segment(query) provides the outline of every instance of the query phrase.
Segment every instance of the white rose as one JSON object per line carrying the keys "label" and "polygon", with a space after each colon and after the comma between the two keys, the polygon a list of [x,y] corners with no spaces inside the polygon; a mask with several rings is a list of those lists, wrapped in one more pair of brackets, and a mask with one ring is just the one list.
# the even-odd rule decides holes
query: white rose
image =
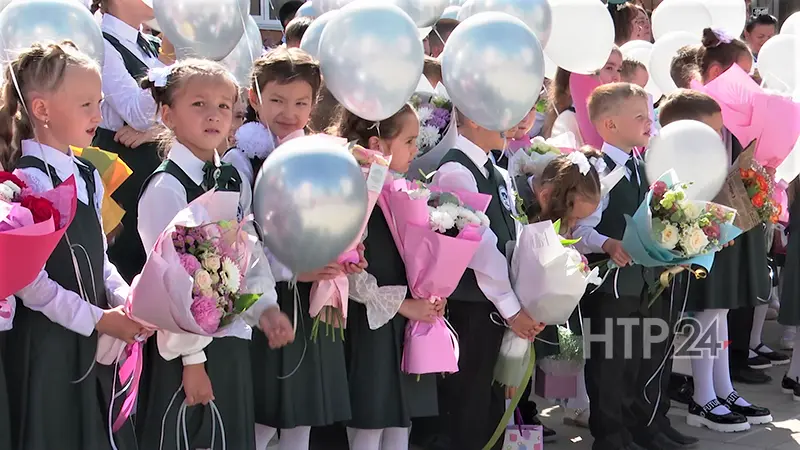
{"label": "white rose", "polygon": [[709,241],[706,235],[699,226],[693,224],[693,226],[686,228],[681,235],[680,242],[681,246],[686,254],[690,256],[700,254],[708,246]]}
{"label": "white rose", "polygon": [[199,291],[203,293],[207,293],[211,291],[213,281],[211,275],[206,270],[200,269],[194,273],[194,284]]}
{"label": "white rose", "polygon": [[438,209],[434,209],[430,214],[429,218],[431,227],[432,230],[440,233],[444,233],[455,226],[455,218],[452,216]]}
{"label": "white rose", "polygon": [[2,200],[6,202],[10,202],[14,199],[15,195],[13,189],[4,183],[5,184],[0,184],[0,200]]}
{"label": "white rose", "polygon": [[661,232],[659,238],[659,242],[662,247],[670,250],[674,249],[678,242],[680,238],[680,234],[679,229],[675,226],[664,222],[664,228]]}
{"label": "white rose", "polygon": [[221,266],[220,256],[213,254],[209,254],[203,258],[202,263],[203,268],[209,271],[215,272],[219,270]]}
{"label": "white rose", "polygon": [[693,202],[681,202],[680,206],[684,213],[684,214],[689,221],[694,221],[698,219],[703,212],[703,210],[697,203]]}

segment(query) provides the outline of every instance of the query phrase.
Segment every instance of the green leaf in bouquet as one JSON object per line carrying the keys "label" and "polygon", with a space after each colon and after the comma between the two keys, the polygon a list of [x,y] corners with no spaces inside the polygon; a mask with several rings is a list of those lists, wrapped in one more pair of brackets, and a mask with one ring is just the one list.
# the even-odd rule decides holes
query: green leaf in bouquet
{"label": "green leaf in bouquet", "polygon": [[452,193],[442,192],[433,192],[429,203],[433,206],[439,206],[445,204],[452,204],[457,206],[461,206],[462,204],[458,197]]}
{"label": "green leaf in bouquet", "polygon": [[250,308],[254,304],[256,303],[261,296],[261,294],[243,294],[237,296],[234,302],[234,310],[239,313],[243,312]]}
{"label": "green leaf in bouquet", "polygon": [[556,234],[560,234],[561,223],[561,219],[557,219],[553,224],[554,230]]}
{"label": "green leaf in bouquet", "polygon": [[527,387],[527,384],[531,382],[536,360],[536,354],[535,349],[531,345],[531,353],[526,370],[523,384],[517,389],[508,406],[503,416],[498,423],[494,432],[489,441],[484,445],[483,450],[491,450],[497,442],[505,433],[507,426],[523,395]]}
{"label": "green leaf in bouquet", "polygon": [[[576,239],[561,239],[560,241],[561,245],[566,246],[574,245],[575,244],[579,242],[580,242],[580,238]],[[553,225],[555,233],[560,236],[561,220],[561,219],[554,221]]]}
{"label": "green leaf in bouquet", "polygon": [[432,179],[436,172],[436,170],[433,171],[427,174],[426,174],[421,170],[423,169],[419,169],[419,172],[424,180],[426,181],[424,182],[430,182],[431,178]]}
{"label": "green leaf in bouquet", "polygon": [[529,223],[528,217],[525,213],[524,202],[522,198],[517,191],[512,192],[515,200],[516,210],[518,213],[517,215],[512,217],[523,225],[528,225]]}

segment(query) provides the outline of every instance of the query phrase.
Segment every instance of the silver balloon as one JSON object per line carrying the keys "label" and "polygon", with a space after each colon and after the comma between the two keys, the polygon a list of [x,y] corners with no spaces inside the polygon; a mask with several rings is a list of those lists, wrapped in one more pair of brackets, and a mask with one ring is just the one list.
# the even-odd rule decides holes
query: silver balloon
{"label": "silver balloon", "polygon": [[229,55],[221,61],[233,74],[241,87],[250,87],[252,84],[250,77],[254,61],[262,55],[263,51],[263,45],[260,30],[256,22],[252,17],[248,17],[245,32],[237,45]]}
{"label": "silver balloon", "polygon": [[101,30],[91,13],[81,3],[74,0],[28,0],[24,1],[13,1],[0,12],[0,56],[5,61],[12,59],[21,51],[38,42],[59,42],[70,39],[83,52],[90,56],[102,66],[104,59],[104,41]]}
{"label": "silver balloon", "polygon": [[539,40],[541,47],[544,48],[548,42],[552,26],[552,15],[550,6],[547,0],[472,0],[473,5],[465,14],[465,18],[484,12],[504,12],[520,19],[531,29]]}
{"label": "silver balloon", "polygon": [[311,24],[305,32],[301,41],[300,48],[308,53],[317,60],[319,57],[319,49],[321,36],[323,31],[330,20],[338,14],[339,10],[334,10],[323,14],[313,20]]}
{"label": "silver balloon", "polygon": [[544,78],[544,59],[542,49],[536,36],[521,20],[504,13],[487,12],[478,14],[461,23],[453,32],[445,45],[442,57],[443,82],[455,106],[470,119],[486,129],[501,131],[508,130],[523,119],[537,102]]}
{"label": "silver balloon", "polygon": [[467,1],[465,0],[450,0],[449,3],[450,6],[457,6],[461,7]]}
{"label": "silver balloon", "polygon": [[244,23],[240,14],[242,0],[154,0],[154,10],[155,16],[165,35],[175,47],[178,58],[195,57],[219,61],[226,57],[236,46],[244,33]]}
{"label": "silver balloon", "polygon": [[461,6],[452,6],[452,5],[447,7],[441,15],[440,20],[446,20],[444,19],[454,20],[458,20],[458,15],[461,9]]}
{"label": "silver balloon", "polygon": [[465,20],[473,15],[472,11],[474,7],[474,0],[466,0],[460,7],[457,14],[456,19],[460,22]]}
{"label": "silver balloon", "polygon": [[407,13],[418,27],[428,27],[434,25],[449,4],[449,0],[388,0]]}
{"label": "silver balloon", "polygon": [[411,19],[397,6],[386,3],[374,3],[367,0],[353,3],[344,8],[324,26],[319,47],[319,58],[322,74],[331,93],[346,109],[367,120],[380,121],[392,116],[405,104],[414,92],[422,73],[424,57],[423,45],[418,35],[418,29]]}
{"label": "silver balloon", "polygon": [[280,146],[267,158],[256,179],[253,196],[254,214],[264,233],[264,241],[272,254],[295,273],[306,272],[320,268],[336,259],[358,236],[367,213],[367,192],[365,180],[354,158],[338,143],[320,136],[307,136],[291,140]]}
{"label": "silver balloon", "polygon": [[321,16],[314,7],[311,1],[306,1],[296,12],[295,17],[306,17],[315,18]]}

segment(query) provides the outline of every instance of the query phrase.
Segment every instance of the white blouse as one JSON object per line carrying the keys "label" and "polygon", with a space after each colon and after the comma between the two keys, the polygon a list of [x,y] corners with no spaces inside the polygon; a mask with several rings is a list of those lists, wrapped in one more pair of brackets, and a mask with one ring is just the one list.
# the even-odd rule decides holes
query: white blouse
{"label": "white blouse", "polygon": [[[160,173],[154,176],[141,196],[138,207],[138,231],[148,255],[161,234],[169,225],[177,214],[188,206],[185,189],[174,176],[164,173]],[[248,291],[263,293],[261,297],[252,307],[242,314],[244,321],[251,327],[257,326],[261,315],[269,307],[277,305],[277,294],[275,290],[275,282],[267,259],[258,259],[255,263],[251,263],[245,277],[244,285]],[[203,350],[214,338],[197,335],[159,331],[157,337],[160,354],[168,361],[181,355],[184,365],[200,364],[207,360]],[[182,169],[196,184],[201,185],[203,180],[203,169],[205,162],[196,157],[187,147],[175,141],[170,149],[168,158]],[[250,196],[243,191],[240,196],[240,209],[247,215],[250,211]],[[253,247],[251,254],[263,254],[263,249],[256,238],[250,242]]]}
{"label": "white blouse", "polygon": [[[77,293],[64,288],[50,278],[44,268],[32,283],[16,294],[28,308],[43,313],[48,319],[84,336],[91,335],[103,314],[103,310],[84,299]],[[70,153],[66,154],[54,148],[26,139],[22,144],[22,155],[37,157],[54,168],[59,179],[65,180],[70,176],[75,175],[78,201],[86,205],[89,203],[87,184],[78,172],[78,165],[84,165]],[[103,277],[109,305],[114,307],[123,305],[131,288],[119,274],[116,268],[104,253]],[[54,188],[47,174],[35,168],[28,168],[15,170],[34,192],[42,192]],[[93,200],[98,219],[102,228],[101,210],[104,187],[98,171],[94,171],[95,196]],[[108,248],[104,233],[102,237],[104,249]]]}
{"label": "white blouse", "polygon": [[[157,117],[157,106],[149,90],[143,90],[126,69],[122,56],[116,48],[104,39],[104,60],[102,68],[103,91],[104,99],[101,109],[103,118],[100,127],[116,132],[126,124],[141,132],[147,131],[156,124]],[[116,38],[126,49],[130,51],[150,69],[165,66],[158,58],[144,54],[136,42],[140,31],[108,13],[102,15],[101,30]]]}

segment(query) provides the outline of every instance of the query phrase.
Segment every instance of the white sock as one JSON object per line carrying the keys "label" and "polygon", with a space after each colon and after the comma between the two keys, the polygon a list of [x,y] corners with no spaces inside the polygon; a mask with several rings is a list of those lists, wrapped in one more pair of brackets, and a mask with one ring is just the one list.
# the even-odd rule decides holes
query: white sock
{"label": "white sock", "polygon": [[[723,346],[714,360],[713,375],[715,393],[720,398],[725,399],[735,390],[732,384],[730,373],[729,356],[729,349]],[[718,316],[718,320],[715,347],[717,343],[722,343],[728,341],[728,335],[727,310],[723,310]],[[740,406],[749,406],[750,404],[740,396],[735,403]]]}
{"label": "white sock", "polygon": [[380,450],[409,450],[409,438],[410,428],[388,428],[383,430],[382,445]]}
{"label": "white sock", "polygon": [[347,427],[348,438],[350,446],[350,450],[376,450],[381,448],[382,437],[384,433],[384,429],[356,429]]}
{"label": "white sock", "polygon": [[[762,335],[763,327],[769,307],[769,304],[762,304],[754,308],[753,323],[750,336],[750,349],[755,349],[762,344]],[[770,353],[773,351],[766,346],[763,346],[758,350],[765,353]],[[752,352],[750,352],[750,358],[756,355]]]}
{"label": "white sock", "polygon": [[800,376],[800,332],[795,337],[795,345],[792,354],[790,365],[786,377],[797,380]]}
{"label": "white sock", "polygon": [[263,425],[259,424],[255,424],[255,440],[256,450],[266,450],[270,442],[277,432],[277,429],[273,428]]}
{"label": "white sock", "polygon": [[577,385],[576,397],[568,400],[567,405],[569,408],[578,409],[589,409],[589,400],[588,395],[586,389],[585,374],[585,370],[583,367],[576,381]]}
{"label": "white sock", "polygon": [[[692,372],[694,385],[694,390],[693,399],[698,405],[702,407],[711,401],[717,398],[715,390],[714,376],[715,360],[709,352],[703,352],[702,356],[698,358],[696,357],[691,359]],[[724,321],[727,310],[706,310],[695,313],[694,317],[701,327],[700,336],[705,336],[708,329],[714,324],[715,320],[719,322],[719,318],[721,314]],[[710,411],[714,414],[723,415],[729,413],[729,409],[723,406],[719,406]]]}
{"label": "white sock", "polygon": [[311,427],[307,426],[302,426],[289,429],[281,429],[280,433],[279,450],[309,450],[310,433]]}

